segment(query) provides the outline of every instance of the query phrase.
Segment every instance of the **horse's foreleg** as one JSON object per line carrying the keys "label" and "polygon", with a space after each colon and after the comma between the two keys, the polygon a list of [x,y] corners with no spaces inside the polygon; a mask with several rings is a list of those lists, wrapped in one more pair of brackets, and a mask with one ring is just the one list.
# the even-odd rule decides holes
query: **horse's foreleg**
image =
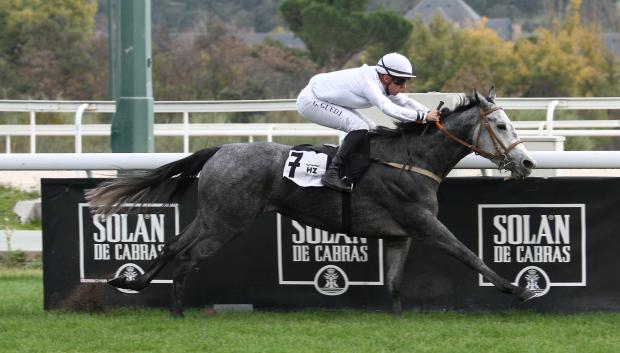
{"label": "horse's foreleg", "polygon": [[411,244],[412,240],[411,238],[407,238],[403,239],[386,239],[386,257],[387,261],[386,276],[388,289],[391,297],[393,314],[399,317],[402,313],[401,290],[403,272],[405,264]]}
{"label": "horse's foreleg", "polygon": [[189,225],[177,236],[171,238],[167,241],[155,260],[149,266],[145,273],[138,276],[131,280],[123,276],[115,277],[107,282],[114,287],[139,291],[143,290],[165,266],[172,259],[182,250],[191,246],[197,239],[194,237],[198,232],[200,225],[196,220]]}
{"label": "horse's foreleg", "polygon": [[512,284],[487,266],[480,258],[462,243],[437,219],[433,216],[429,216],[422,219],[418,226],[420,226],[418,234],[424,234],[423,240],[442,249],[468,266],[482,274],[485,277],[502,292],[516,295],[520,301],[525,301],[535,297],[535,293],[527,289],[516,286]]}

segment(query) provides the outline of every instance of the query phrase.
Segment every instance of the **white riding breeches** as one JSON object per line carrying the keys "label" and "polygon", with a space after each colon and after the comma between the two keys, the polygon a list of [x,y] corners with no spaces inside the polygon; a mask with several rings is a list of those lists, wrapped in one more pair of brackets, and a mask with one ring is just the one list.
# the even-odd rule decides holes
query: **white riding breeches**
{"label": "white riding breeches", "polygon": [[371,119],[364,116],[356,110],[344,107],[323,101],[316,97],[310,88],[306,87],[301,92],[298,97],[296,102],[299,113],[305,118],[317,124],[346,132],[357,130],[370,130],[376,128],[376,123]]}

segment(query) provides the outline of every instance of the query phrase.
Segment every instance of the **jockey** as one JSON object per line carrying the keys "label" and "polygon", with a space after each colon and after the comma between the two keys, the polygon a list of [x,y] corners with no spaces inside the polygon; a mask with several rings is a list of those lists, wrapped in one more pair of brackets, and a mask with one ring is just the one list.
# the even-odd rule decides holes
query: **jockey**
{"label": "jockey", "polygon": [[347,132],[346,136],[321,180],[324,185],[336,190],[350,192],[351,188],[340,178],[339,173],[344,161],[366,137],[368,130],[376,128],[376,123],[356,110],[376,106],[385,114],[400,121],[415,121],[421,123],[439,120],[439,113],[428,108],[403,94],[408,80],[414,77],[411,62],[404,56],[397,53],[390,53],[383,56],[375,66],[364,65],[357,68],[318,74],[311,78],[308,85],[302,90],[297,99],[297,107],[300,114],[305,118],[317,124]]}

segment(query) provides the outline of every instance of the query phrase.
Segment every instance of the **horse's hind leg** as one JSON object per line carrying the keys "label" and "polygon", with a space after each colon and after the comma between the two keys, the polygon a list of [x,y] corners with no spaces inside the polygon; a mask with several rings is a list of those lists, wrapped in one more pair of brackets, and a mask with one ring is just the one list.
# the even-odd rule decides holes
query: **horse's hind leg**
{"label": "horse's hind leg", "polygon": [[136,277],[131,281],[123,276],[116,277],[108,281],[108,284],[118,288],[129,289],[139,291],[145,288],[164,267],[172,259],[182,250],[191,246],[193,242],[197,241],[196,236],[199,232],[200,224],[195,220],[178,235],[167,240],[164,246],[154,261],[150,265],[144,273]]}
{"label": "horse's hind leg", "polygon": [[386,257],[387,261],[386,276],[388,289],[391,297],[393,314],[399,317],[402,313],[401,290],[402,281],[402,277],[404,270],[405,264],[412,241],[411,237],[402,239],[386,239]]}
{"label": "horse's hind leg", "polygon": [[191,261],[190,254],[191,250],[189,249],[184,251],[175,258],[175,266],[173,274],[173,283],[171,295],[171,314],[175,317],[183,317],[183,303],[186,278],[190,269]]}
{"label": "horse's hind leg", "polygon": [[171,301],[171,311],[172,315],[178,317],[183,315],[183,302],[186,279],[190,270],[197,269],[199,264],[214,254],[236,237],[242,233],[244,229],[252,223],[253,219],[249,218],[247,219],[237,219],[233,222],[227,222],[219,219],[211,222],[204,222],[199,235],[196,236],[197,241],[181,253],[175,259],[175,268],[173,276],[173,285]]}

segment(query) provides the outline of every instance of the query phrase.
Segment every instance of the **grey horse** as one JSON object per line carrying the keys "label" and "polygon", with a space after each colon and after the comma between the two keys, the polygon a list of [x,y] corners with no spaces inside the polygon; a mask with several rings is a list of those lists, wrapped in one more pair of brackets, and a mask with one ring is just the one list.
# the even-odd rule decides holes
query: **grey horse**
{"label": "grey horse", "polygon": [[196,218],[177,236],[169,240],[145,273],[132,280],[122,277],[113,278],[108,283],[115,287],[141,291],[169,261],[174,260],[171,310],[173,315],[182,315],[184,286],[188,272],[244,231],[262,213],[277,212],[311,226],[334,232],[346,232],[368,238],[383,237],[386,245],[386,279],[394,313],[398,315],[402,312],[400,289],[405,262],[413,239],[437,246],[484,276],[502,292],[512,294],[524,302],[536,296],[532,291],[514,285],[489,268],[480,258],[457,239],[437,218],[438,208],[437,192],[441,181],[461,159],[473,151],[491,160],[503,169],[510,170],[513,178],[521,179],[529,175],[535,163],[519,139],[512,124],[503,110],[494,103],[495,92],[492,87],[486,98],[477,92],[453,110],[442,109],[442,123],[435,127],[410,123],[400,123],[393,129],[382,127],[370,132],[369,137],[372,163],[351,194],[350,229],[343,224],[342,194],[327,188],[303,188],[282,177],[283,168],[292,147],[274,143],[235,143],[202,150],[182,159],[137,176],[120,177],[101,184],[86,195],[94,213],[111,214],[123,203],[142,203],[164,191],[185,189],[198,174],[198,206]]}

